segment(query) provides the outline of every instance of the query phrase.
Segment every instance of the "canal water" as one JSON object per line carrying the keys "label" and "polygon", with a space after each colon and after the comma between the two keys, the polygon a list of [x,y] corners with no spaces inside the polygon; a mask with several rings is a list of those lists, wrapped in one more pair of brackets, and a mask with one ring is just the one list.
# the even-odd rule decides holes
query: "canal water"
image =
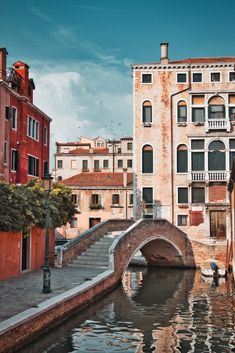
{"label": "canal water", "polygon": [[112,353],[116,352],[137,353],[147,352],[170,353],[180,352],[185,353],[191,352],[200,353],[228,353],[235,352],[235,297],[234,286],[230,277],[226,282],[223,278],[217,284],[210,279],[202,278],[200,271],[171,269],[151,269],[134,267],[125,272],[122,285],[90,307],[78,313],[68,320],[18,352],[23,353],[86,353],[90,352],[97,353]]}

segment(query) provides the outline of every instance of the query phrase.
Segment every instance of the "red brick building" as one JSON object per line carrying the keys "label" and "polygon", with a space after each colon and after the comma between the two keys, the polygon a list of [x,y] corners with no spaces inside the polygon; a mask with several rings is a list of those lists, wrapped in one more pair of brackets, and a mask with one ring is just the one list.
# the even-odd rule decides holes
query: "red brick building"
{"label": "red brick building", "polygon": [[7,52],[6,48],[0,48],[0,180],[12,183],[27,183],[30,178],[35,177],[42,178],[44,174],[49,168],[50,123],[51,119],[37,107],[33,104],[33,93],[35,86],[32,78],[29,78],[29,66],[21,61],[17,61],[11,68],[7,68]]}

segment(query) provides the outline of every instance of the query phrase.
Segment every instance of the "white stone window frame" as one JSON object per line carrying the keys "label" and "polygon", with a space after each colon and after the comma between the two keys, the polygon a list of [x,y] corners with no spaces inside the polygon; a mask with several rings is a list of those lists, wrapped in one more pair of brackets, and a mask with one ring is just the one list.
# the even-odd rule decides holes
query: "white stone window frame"
{"label": "white stone window frame", "polygon": [[[183,142],[179,143],[178,143],[176,147],[175,154],[175,174],[178,175],[184,175],[189,173],[189,147],[187,143]],[[188,168],[187,172],[177,172],[177,153],[178,147],[181,145],[185,145],[187,148],[187,155],[188,161],[187,159],[188,164]]]}
{"label": "white stone window frame", "polygon": [[[192,71],[191,74],[191,83],[194,84],[199,84],[204,83],[204,76],[202,71]],[[193,79],[193,75],[195,74],[201,74],[202,76],[202,80],[199,82],[194,82]]]}
{"label": "white stone window frame", "polygon": [[4,154],[3,158],[4,166],[7,166],[9,162],[9,145],[8,141],[5,140],[4,143],[4,147],[3,156]]}
{"label": "white stone window frame", "polygon": [[[143,186],[142,184],[141,193],[141,198],[142,206],[145,202],[143,199],[143,190],[146,188],[151,188],[152,190],[152,204],[150,205],[154,206],[154,190],[155,192],[154,187],[153,185],[145,185]],[[142,209],[142,213],[143,215],[144,210],[143,206]],[[153,214],[153,213],[154,212],[150,213]]]}
{"label": "white stone window frame", "polygon": [[[176,196],[177,204],[178,206],[187,205],[189,204],[189,187],[184,185],[178,185],[176,188]],[[179,203],[178,196],[178,190],[181,188],[187,188],[188,194],[188,202],[183,203]]]}
{"label": "white stone window frame", "polygon": [[[38,142],[39,142],[40,138],[40,126],[39,121],[38,121],[30,115],[28,115],[27,118],[27,136]],[[33,126],[32,124],[31,128],[29,132],[29,121],[31,118],[35,123],[34,129],[33,130]],[[37,135],[37,139],[35,136],[32,135]]]}
{"label": "white stone window frame", "polygon": [[[16,169],[12,169],[13,163],[13,157],[12,159],[13,155],[13,151],[17,152],[17,149],[13,148],[11,148],[11,171],[12,173],[16,173],[17,170]],[[15,163],[14,164],[15,166]]]}
{"label": "white stone window frame", "polygon": [[[182,84],[180,85],[184,84],[188,84],[189,79],[188,74],[188,72],[186,71],[178,71],[180,72],[176,72],[176,84]],[[180,74],[185,74],[186,76],[186,81],[184,82],[179,82],[178,79],[178,75]]]}
{"label": "white stone window frame", "polygon": [[233,83],[235,83],[235,78],[234,80],[230,80],[230,73],[234,73],[235,76],[235,71],[228,71],[228,82]]}
{"label": "white stone window frame", "polygon": [[[13,106],[12,107],[12,129],[16,131],[17,131],[18,121],[18,112],[17,107]],[[15,123],[15,127],[13,127],[13,112],[14,108],[16,113]]]}
{"label": "white stone window frame", "polygon": [[[177,226],[184,227],[188,226],[188,214],[184,213],[183,214],[181,213],[177,213],[176,216],[177,222]],[[179,218],[178,217],[181,216],[185,216],[187,219],[187,223],[184,225],[180,225],[179,222]]]}
{"label": "white stone window frame", "polygon": [[43,126],[43,142],[44,146],[47,146],[48,144],[48,128],[45,126]]}
{"label": "white stone window frame", "polygon": [[[192,121],[192,112],[193,108],[204,108],[204,113],[205,121],[204,120],[203,125],[208,119],[208,102],[210,98],[207,97],[205,93],[199,94],[198,94],[195,93],[190,95],[190,102],[188,114],[188,121],[193,124],[195,125],[195,122]],[[202,95],[204,96],[204,104],[193,104],[193,97],[198,96]],[[213,96],[212,94],[211,96]]]}
{"label": "white stone window frame", "polygon": [[[189,104],[187,100],[183,98],[181,98],[177,100],[175,110],[176,124],[178,125],[182,125],[182,124],[186,126],[189,121]],[[184,101],[186,103],[187,113],[187,118],[186,122],[178,122],[178,105],[180,101]]]}
{"label": "white stone window frame", "polygon": [[[29,174],[28,171],[28,163],[27,166],[27,175],[30,176],[38,178],[39,176],[39,172],[40,164],[39,166],[40,161],[41,160],[37,157],[33,155],[29,154],[27,154],[27,157],[30,157],[29,156],[35,159],[36,160],[38,160],[38,176],[33,174]],[[27,164],[28,162],[28,158],[27,159]]]}
{"label": "white stone window frame", "polygon": [[[155,161],[154,154],[155,156],[153,145],[151,143],[145,142],[147,143],[142,144],[141,148],[141,152],[139,153],[141,153],[140,157],[141,165],[141,175],[144,176],[153,175],[155,174],[154,170],[155,172]],[[145,146],[148,145],[152,147],[153,157],[153,172],[151,173],[143,173],[143,167],[142,169],[143,163],[143,147]]]}
{"label": "white stone window frame", "polygon": [[[153,76],[152,72],[145,72],[143,73],[142,71],[141,76],[141,84],[144,85],[148,85],[153,84]],[[143,82],[143,76],[146,75],[151,75],[151,82]]]}
{"label": "white stone window frame", "polygon": [[[210,71],[209,76],[210,81],[208,82],[212,83],[217,84],[222,82],[222,75],[221,71]],[[220,75],[220,80],[218,81],[212,81],[211,78],[212,74],[216,74],[214,73],[219,73]]]}
{"label": "white stone window frame", "polygon": [[[153,103],[151,99],[147,98],[146,98],[142,100],[141,103],[141,123],[143,127],[148,126],[150,126],[150,128],[153,124]],[[144,122],[143,119],[143,110],[144,102],[147,102],[148,100],[151,104],[152,117],[152,121],[150,122]]]}

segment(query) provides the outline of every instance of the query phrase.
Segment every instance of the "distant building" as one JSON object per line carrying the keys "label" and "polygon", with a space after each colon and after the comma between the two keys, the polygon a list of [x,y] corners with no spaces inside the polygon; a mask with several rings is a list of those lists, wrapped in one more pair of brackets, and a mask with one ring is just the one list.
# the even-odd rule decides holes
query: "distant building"
{"label": "distant building", "polygon": [[133,146],[133,138],[131,137],[122,138],[119,140],[107,140],[101,137],[93,139],[82,137],[79,142],[65,142],[67,143],[56,142],[55,167],[53,173],[56,180],[62,180],[78,174],[84,172],[122,172],[123,168],[127,168],[129,172],[132,172]]}
{"label": "distant building", "polygon": [[50,125],[51,119],[37,107],[33,104],[33,93],[35,86],[32,78],[29,78],[29,66],[21,61],[17,61],[11,68],[7,68],[7,52],[6,48],[0,48],[0,180],[10,183],[27,183],[30,178],[35,177],[42,178],[44,174],[49,168]]}
{"label": "distant building", "polygon": [[113,172],[104,172],[100,173],[94,172],[84,172],[71,177],[62,181],[64,185],[69,186],[72,190],[72,198],[77,208],[77,213],[76,213],[68,226],[59,229],[60,233],[66,237],[71,238],[99,223],[102,221],[114,218],[117,219],[132,219],[133,211],[132,173],[128,173],[125,168],[122,173]]}
{"label": "distant building", "polygon": [[235,279],[235,162],[233,162],[230,178],[228,186],[228,190],[230,194],[231,214],[230,212],[231,218],[231,237],[229,242],[228,251],[228,262],[232,265],[234,277]]}
{"label": "distant building", "polygon": [[229,238],[231,232],[229,194],[227,188],[232,161],[235,155],[235,57],[203,58],[196,58],[177,60],[169,60],[168,53],[168,43],[161,43],[161,62],[132,64],[133,75],[134,123],[134,142],[135,148],[134,169],[135,173],[134,210],[134,217],[166,218],[185,232],[194,239],[217,243]]}

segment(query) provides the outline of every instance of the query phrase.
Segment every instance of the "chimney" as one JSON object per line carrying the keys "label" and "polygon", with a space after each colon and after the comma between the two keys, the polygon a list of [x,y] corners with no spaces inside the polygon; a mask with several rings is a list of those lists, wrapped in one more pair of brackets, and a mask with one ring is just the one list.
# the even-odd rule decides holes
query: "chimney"
{"label": "chimney", "polygon": [[7,57],[8,53],[6,49],[7,48],[0,48],[0,80],[1,80],[5,81],[6,79],[6,71]]}
{"label": "chimney", "polygon": [[169,59],[168,56],[168,43],[166,42],[162,42],[160,45],[161,51],[161,55],[160,60],[161,64],[168,64]]}
{"label": "chimney", "polygon": [[14,70],[19,74],[20,78],[20,89],[19,94],[28,97],[29,95],[29,67],[26,63],[19,61],[17,61],[13,66]]}
{"label": "chimney", "polygon": [[123,168],[123,187],[127,187],[127,168]]}

